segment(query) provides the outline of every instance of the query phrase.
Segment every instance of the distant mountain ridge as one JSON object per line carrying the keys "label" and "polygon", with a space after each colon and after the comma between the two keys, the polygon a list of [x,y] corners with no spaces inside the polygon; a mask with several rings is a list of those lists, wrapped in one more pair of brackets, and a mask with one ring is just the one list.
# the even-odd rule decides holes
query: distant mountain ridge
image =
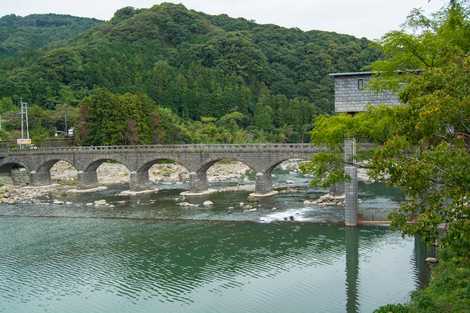
{"label": "distant mountain ridge", "polygon": [[[44,108],[53,109],[60,104],[66,103],[76,106],[96,88],[103,88],[117,94],[129,93],[146,95],[160,105],[168,108],[186,120],[220,119],[234,112],[239,113],[238,123],[245,129],[269,133],[280,133],[279,137],[289,137],[293,141],[304,140],[315,114],[333,111],[333,83],[328,74],[332,72],[359,71],[381,57],[381,51],[366,39],[324,31],[304,31],[272,25],[260,25],[242,18],[232,18],[226,15],[214,16],[188,9],[182,5],[164,3],[148,9],[121,8],[108,22],[57,15],[34,15],[23,18],[8,16],[0,19],[0,51],[9,56],[8,61],[0,61],[0,98],[23,99]],[[30,51],[21,55],[17,51]]]}
{"label": "distant mountain ridge", "polygon": [[16,54],[50,46],[66,40],[70,40],[89,29],[103,23],[96,19],[76,17],[68,15],[48,14],[34,14],[23,17],[14,15],[7,15],[0,18],[0,56],[11,56]]}

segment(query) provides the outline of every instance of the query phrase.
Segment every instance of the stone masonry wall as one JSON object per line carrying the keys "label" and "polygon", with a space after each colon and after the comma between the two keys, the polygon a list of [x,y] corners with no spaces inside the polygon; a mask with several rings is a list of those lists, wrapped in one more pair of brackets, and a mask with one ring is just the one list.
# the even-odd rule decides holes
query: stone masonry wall
{"label": "stone masonry wall", "polygon": [[[350,76],[339,76],[335,77],[335,110],[337,113],[344,112],[358,112],[365,111],[369,104],[375,105],[382,104],[396,105],[400,103],[398,96],[391,92],[386,91],[382,92],[376,92],[368,89],[367,85],[372,76],[369,75],[354,75]],[[358,89],[358,82],[361,78],[363,81],[363,89]]]}

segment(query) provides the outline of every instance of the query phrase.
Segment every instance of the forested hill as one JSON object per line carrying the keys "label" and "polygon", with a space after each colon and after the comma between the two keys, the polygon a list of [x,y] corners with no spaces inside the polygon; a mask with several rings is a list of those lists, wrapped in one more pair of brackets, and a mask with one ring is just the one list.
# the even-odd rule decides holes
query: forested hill
{"label": "forested hill", "polygon": [[46,14],[41,15],[37,14],[24,17],[13,15],[8,15],[0,18],[0,58],[15,56],[22,53],[30,53],[37,49],[56,45],[60,43],[74,38],[85,31],[103,22],[94,19],[75,17],[66,15]]}
{"label": "forested hill", "polygon": [[368,39],[358,39],[352,36],[320,31],[304,32],[298,29],[288,29],[273,25],[260,25],[244,19],[234,19],[225,15],[213,16],[187,9],[183,6],[165,3],[148,9],[134,9],[129,7],[119,10],[110,21],[97,25],[66,44],[43,50],[39,56],[18,58],[16,64],[3,65],[4,73],[0,73],[0,97],[15,99],[19,97],[45,108],[53,109],[58,105],[65,103],[77,106],[88,95],[99,86],[117,94],[130,93],[147,95],[158,104],[171,110],[184,120],[219,120],[228,114],[236,112],[237,124],[244,130],[274,134],[280,139],[267,139],[297,141],[310,129],[313,116],[319,112],[331,112],[333,101],[333,82],[327,75],[332,72],[360,70],[381,56],[380,51],[371,47]]}

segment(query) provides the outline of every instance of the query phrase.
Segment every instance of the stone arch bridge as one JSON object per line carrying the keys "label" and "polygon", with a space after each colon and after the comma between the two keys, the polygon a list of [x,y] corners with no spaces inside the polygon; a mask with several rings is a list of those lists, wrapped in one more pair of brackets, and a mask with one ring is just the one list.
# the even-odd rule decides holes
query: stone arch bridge
{"label": "stone arch bridge", "polygon": [[34,185],[46,185],[51,183],[50,169],[59,161],[66,161],[75,167],[78,172],[79,186],[86,187],[97,184],[97,168],[104,162],[111,161],[120,163],[127,167],[130,173],[130,188],[135,190],[149,182],[149,169],[155,164],[163,160],[171,160],[185,167],[190,173],[190,192],[199,193],[208,190],[207,170],[215,163],[221,160],[233,160],[242,162],[256,172],[256,194],[269,194],[273,190],[271,173],[274,168],[284,161],[291,159],[310,160],[313,154],[324,150],[309,144],[214,144],[210,145],[156,145],[122,146],[55,147],[47,148],[5,150],[0,152],[0,171],[10,171],[16,168],[25,168],[30,175],[30,182]]}

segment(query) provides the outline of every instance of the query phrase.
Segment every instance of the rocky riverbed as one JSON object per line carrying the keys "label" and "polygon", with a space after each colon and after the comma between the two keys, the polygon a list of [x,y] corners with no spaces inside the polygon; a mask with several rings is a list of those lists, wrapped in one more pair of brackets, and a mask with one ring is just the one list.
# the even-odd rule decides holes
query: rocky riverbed
{"label": "rocky riverbed", "polygon": [[[54,165],[51,171],[51,177],[54,184],[47,186],[38,187],[26,186],[21,187],[12,185],[11,180],[5,179],[0,182],[0,203],[12,204],[19,203],[37,203],[41,201],[50,201],[78,189],[77,188],[77,170],[68,163],[61,161]],[[215,163],[207,172],[209,182],[220,182],[235,181],[244,182],[244,184],[239,186],[222,188],[221,191],[236,191],[243,190],[254,191],[254,181],[249,182],[249,176],[252,175],[251,180],[253,180],[254,174],[250,168],[241,162],[227,161]],[[149,171],[149,180],[157,184],[162,182],[173,183],[180,183],[187,182],[189,178],[189,172],[183,167],[174,163],[167,163],[163,164],[155,164]],[[125,183],[129,181],[129,172],[125,166],[117,163],[104,163],[97,170],[98,178],[100,185],[107,185]],[[290,160],[280,164],[279,168],[294,175],[298,175],[300,162],[296,160]],[[327,197],[316,200],[315,204],[326,205],[336,204],[341,206],[343,198],[329,198]],[[362,171],[358,178],[366,182],[368,178]]]}
{"label": "rocky riverbed", "polygon": [[[38,203],[42,201],[52,201],[57,197],[76,190],[77,178],[77,171],[73,166],[66,162],[60,161],[51,168],[51,177],[54,184],[47,186],[36,187],[30,186],[14,186],[9,178],[4,178],[0,183],[0,203],[10,204],[23,203]],[[208,171],[208,180],[211,182],[220,182],[238,180],[249,174],[251,168],[239,162],[220,162],[213,165]],[[168,183],[187,182],[189,178],[189,172],[183,167],[177,164],[168,163],[166,164],[155,164],[149,171],[149,180],[155,183],[168,182]],[[104,163],[99,167],[97,171],[99,183],[102,185],[119,184],[128,182],[129,178],[129,172],[125,166],[117,163]]]}
{"label": "rocky riverbed", "polygon": [[[239,179],[243,176],[246,176],[251,169],[244,164],[239,162],[220,162],[213,165],[207,172],[209,182],[218,182]],[[149,169],[149,179],[153,182],[183,182],[189,180],[189,171],[180,165],[172,163],[167,163],[163,164],[156,164]],[[100,184],[109,184],[124,183],[129,180],[129,171],[125,166],[117,163],[104,163],[97,170],[98,177]],[[51,170],[51,176],[53,180],[62,181],[73,181],[77,179],[77,171],[67,162],[59,161]]]}
{"label": "rocky riverbed", "polygon": [[39,203],[43,201],[49,201],[53,199],[58,194],[62,193],[66,193],[70,187],[65,185],[57,184],[51,184],[53,185],[39,187],[25,186],[20,187],[11,185],[5,185],[0,188],[0,203],[10,204],[25,203]]}

